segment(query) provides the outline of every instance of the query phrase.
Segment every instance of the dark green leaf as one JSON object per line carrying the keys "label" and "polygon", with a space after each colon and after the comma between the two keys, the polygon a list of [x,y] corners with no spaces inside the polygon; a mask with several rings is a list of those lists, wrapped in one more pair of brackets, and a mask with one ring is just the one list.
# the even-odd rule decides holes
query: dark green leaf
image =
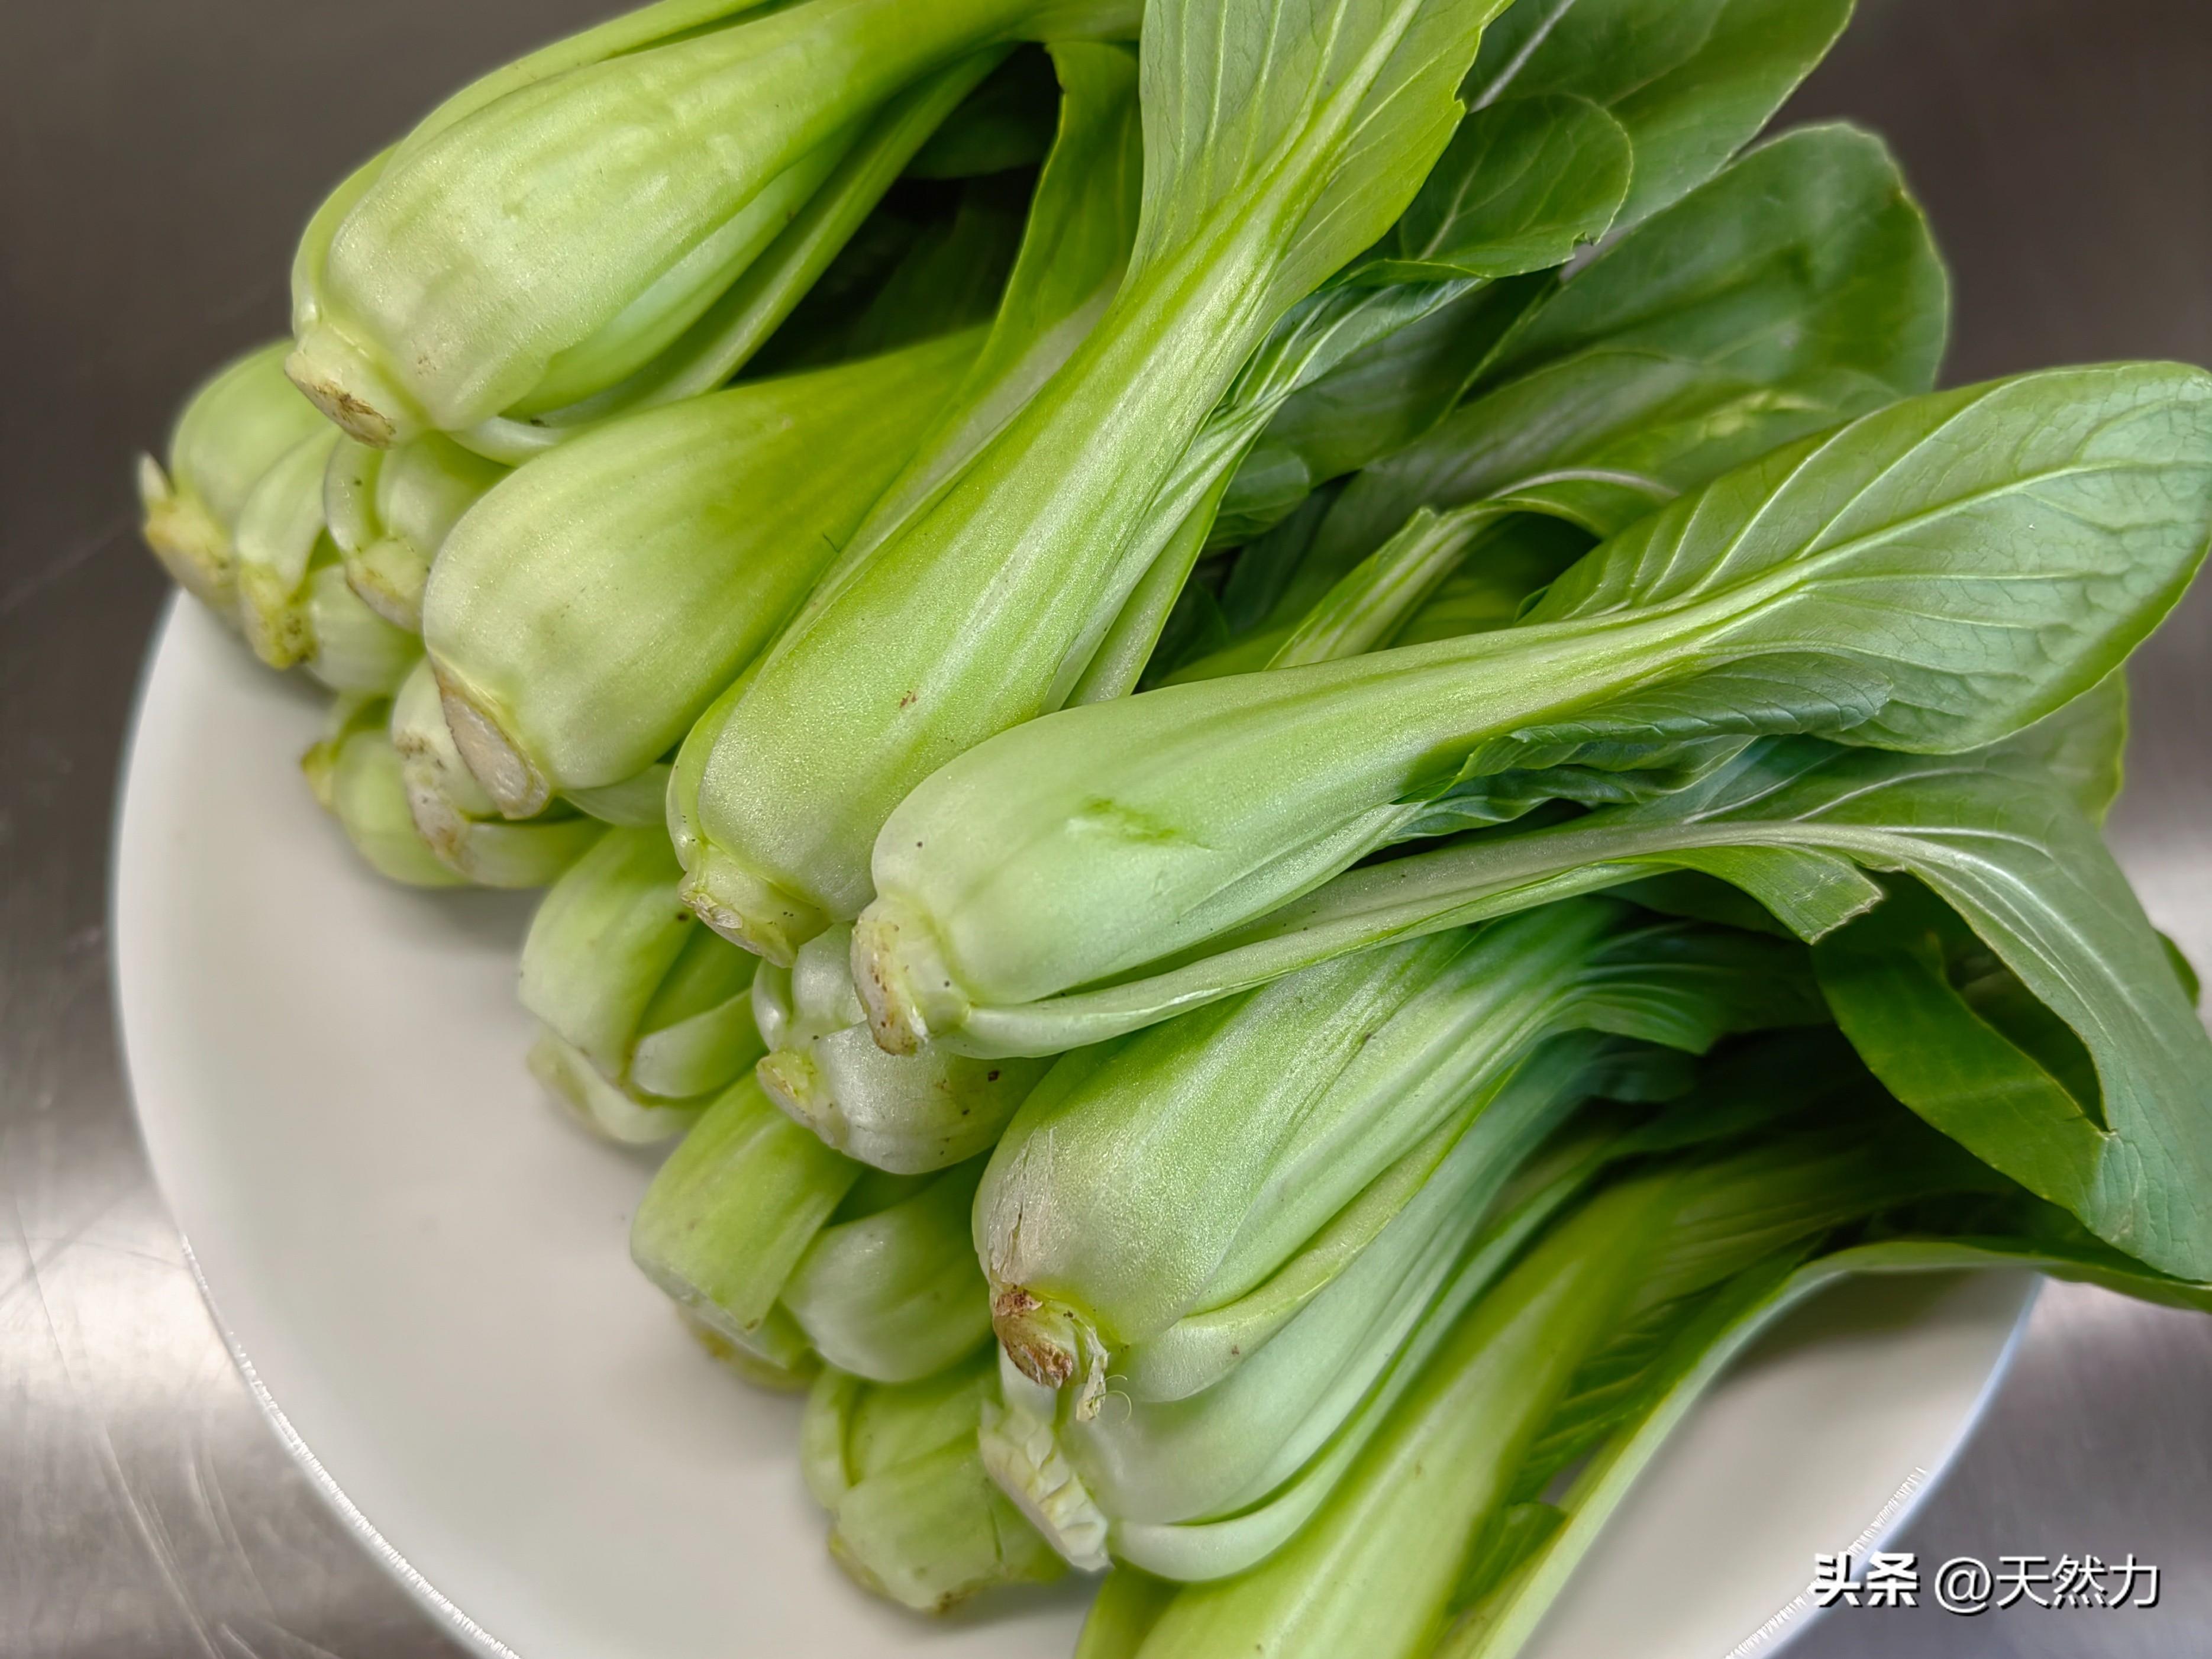
{"label": "dark green leaf", "polygon": [[1747,154],[1667,213],[1608,246],[1504,346],[1486,375],[1507,379],[1600,345],[1653,351],[1733,372],[1749,384],[1786,384],[1822,373],[1866,378],[1903,395],[1930,386],[1944,348],[1948,288],[1923,215],[1907,191],[1895,160],[1879,138],[1847,125],[1799,128]]}
{"label": "dark green leaf", "polygon": [[1325,484],[1409,443],[1433,427],[1457,403],[1482,362],[1521,319],[1557,286],[1553,275],[1540,273],[1481,285],[1357,350],[1286,398],[1231,480],[1213,538],[1221,546],[1250,539],[1276,524]]}
{"label": "dark green leaf", "polygon": [[1557,94],[1587,98],[1607,110],[1627,132],[1636,149],[1635,178],[1619,223],[1631,225],[1699,185],[1754,136],[1827,51],[1849,20],[1851,0],[1521,0],[1490,29],[1462,94],[1478,108],[1507,96]]}
{"label": "dark green leaf", "polygon": [[1471,400],[1423,439],[1356,477],[1320,536],[1310,572],[1286,603],[1310,602],[1422,505],[1442,508],[1478,500],[1532,474],[1569,465],[1610,468],[1689,489],[1772,447],[1932,384],[1948,325],[1948,283],[1922,216],[1880,142],[1845,127],[1819,127],[1792,133],[1747,155],[1704,187],[1605,250],[1504,343]]}
{"label": "dark green leaf", "polygon": [[[1628,227],[1703,183],[1758,131],[1832,42],[1850,11],[1846,0],[1522,0],[1486,31],[1481,57],[1462,91],[1474,110],[1413,209],[1373,257],[1405,262],[1369,272],[1428,273],[1431,258],[1480,275],[1524,269],[1545,249],[1563,258],[1583,234]],[[1407,422],[1384,384],[1370,382],[1364,397],[1346,388],[1329,397],[1344,429],[1328,459],[1312,452],[1312,439],[1272,431],[1249,483],[1240,479],[1228,502],[1229,542],[1261,529],[1295,501],[1297,480],[1286,462],[1304,456],[1307,486],[1390,453],[1422,428]],[[1606,129],[1584,116],[1554,127],[1534,118],[1561,96],[1602,112]],[[1628,141],[1628,192],[1613,194],[1615,135]],[[1462,216],[1453,210],[1462,201],[1480,210]],[[1363,419],[1370,398],[1379,420]]]}
{"label": "dark green leaf", "polygon": [[[2166,1272],[2212,1278],[2212,1224],[2197,1198],[2212,1177],[2212,1050],[2154,932],[2085,821],[2035,809],[2031,794],[1999,817],[1997,800],[1985,800],[1984,845],[1929,866],[1924,877],[1952,908],[1906,887],[1869,915],[1821,942],[1815,955],[1825,993],[1846,1033],[1887,1086],[1929,1121],[2035,1193],[2076,1214],[2098,1237]],[[2004,965],[1960,982],[1961,918]],[[2032,855],[2021,845],[2039,828]]]}
{"label": "dark green leaf", "polygon": [[[2057,371],[1914,399],[1863,418],[1833,435],[1790,445],[1686,498],[1595,552],[1554,582],[1525,626],[1680,606],[1685,616],[1735,593],[1699,652],[1717,665],[1767,661],[1825,665],[1796,704],[1813,730],[1838,722],[1851,742],[1949,753],[1993,742],[2056,710],[2112,672],[2177,599],[2203,558],[2212,501],[2212,377],[2186,366],[2144,364]],[[1857,698],[1872,697],[1880,711],[1860,718]],[[1793,698],[1779,675],[1774,694]]]}
{"label": "dark green leaf", "polygon": [[1945,920],[1929,916],[1907,890],[1897,890],[1885,905],[1822,941],[1818,954],[1824,990],[1841,1026],[1876,1074],[1937,1127],[1972,1146],[2031,1189],[2074,1212],[2091,1206],[2104,1131],[2079,1100],[2032,1056],[1980,1016],[1947,975]]}
{"label": "dark green leaf", "polygon": [[1371,283],[1512,276],[1559,265],[1608,228],[1627,193],[1633,160],[1627,137],[1616,120],[1595,105],[1579,98],[1540,96],[1507,100],[1468,114],[1404,216],[1348,275],[1347,280]]}

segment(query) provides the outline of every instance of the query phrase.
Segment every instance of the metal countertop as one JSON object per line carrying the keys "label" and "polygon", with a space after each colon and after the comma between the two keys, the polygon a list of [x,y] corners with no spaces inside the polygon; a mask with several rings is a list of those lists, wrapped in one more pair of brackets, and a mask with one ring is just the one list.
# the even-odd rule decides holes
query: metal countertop
{"label": "metal countertop", "polygon": [[[457,1651],[374,1567],[295,1472],[247,1397],[203,1308],[141,1152],[118,1072],[107,982],[104,880],[118,750],[138,665],[164,586],[136,539],[129,458],[161,442],[177,400],[216,361],[283,326],[286,264],[295,230],[327,184],[462,78],[604,9],[603,0],[5,0],[0,14],[0,1658],[429,1659]],[[2130,356],[2212,361],[2212,18],[2200,0],[1863,0],[1859,22],[1795,112],[1864,118],[1891,137],[1929,208],[1958,278],[1952,381],[2052,362]],[[1791,1648],[1794,1659],[2212,1656],[2212,1322],[2061,1285],[2043,1296],[2013,1369],[1967,1450],[1905,1534],[1927,1565],[1956,1554],[2127,1554],[2161,1565],[2161,1605],[2148,1611],[1838,1612]],[[2112,834],[2156,921],[2212,967],[2212,580],[2140,658],[2130,783]]]}

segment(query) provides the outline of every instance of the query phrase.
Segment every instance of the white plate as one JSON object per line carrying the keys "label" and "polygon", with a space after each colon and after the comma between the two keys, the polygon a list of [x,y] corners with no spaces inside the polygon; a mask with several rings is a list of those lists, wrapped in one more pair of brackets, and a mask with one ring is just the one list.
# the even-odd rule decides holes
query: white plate
{"label": "white plate", "polygon": [[[545,1659],[726,1659],[799,1654],[873,1659],[920,1653],[1050,1659],[1070,1652],[1084,1598],[1079,1587],[1012,1596],[948,1622],[926,1622],[867,1601],[834,1569],[794,1464],[795,1401],[752,1393],[698,1352],[626,1258],[626,1224],[650,1164],[586,1139],[542,1103],[520,1062],[530,1030],[511,993],[527,896],[408,894],[368,874],[313,803],[294,763],[319,727],[317,701],[268,675],[196,606],[179,605],[161,630],[129,757],[113,884],[117,984],[130,1073],[154,1165],[235,1352],[280,1432],[346,1518],[428,1606],[484,1649]],[[1808,1310],[1717,1389],[1606,1536],[1538,1645],[1544,1655],[1719,1659],[1788,1613],[1819,1552],[1864,1547],[1950,1459],[2002,1365],[2033,1286],[2024,1277],[1853,1285]]]}

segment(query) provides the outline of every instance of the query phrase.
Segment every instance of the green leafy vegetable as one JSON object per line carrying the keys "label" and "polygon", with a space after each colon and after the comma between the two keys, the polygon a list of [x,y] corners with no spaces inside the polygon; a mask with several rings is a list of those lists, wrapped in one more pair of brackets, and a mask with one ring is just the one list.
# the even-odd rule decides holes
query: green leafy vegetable
{"label": "green leafy vegetable", "polygon": [[[1777,1319],[1822,1290],[1850,1276],[2009,1268],[2038,1271],[2167,1304],[2212,1311],[2212,1287],[2146,1272],[2131,1261],[2086,1243],[2043,1237],[2033,1216],[2021,1217],[2013,1233],[1993,1229],[1971,1208],[1965,1208],[1948,1233],[1939,1228],[1839,1249],[1795,1266],[1785,1256],[1746,1272],[1659,1328],[1668,1340],[1607,1404],[1601,1437],[1553,1513],[1555,1522],[1510,1574],[1470,1575],[1459,1593],[1463,1609],[1431,1653],[1434,1659],[1506,1659],[1521,1650],[1634,1482],[1724,1368]],[[1555,1448],[1552,1455],[1517,1473],[1516,1489],[1537,1487],[1561,1465]],[[1568,1417],[1583,1403],[1571,1396],[1557,1414]]]}
{"label": "green leafy vegetable", "polygon": [[173,580],[234,626],[237,596],[234,537],[240,516],[256,487],[284,454],[321,433],[315,410],[283,377],[286,343],[279,341],[246,354],[220,369],[189,397],[170,436],[166,469],[150,455],[140,457],[137,481],[146,541]]}
{"label": "green leafy vegetable", "polygon": [[1079,1565],[1103,1565],[1105,1553],[1176,1579],[1218,1577],[1250,1566],[1310,1517],[1461,1314],[1545,1222],[1635,1139],[1591,1129],[1534,1152],[1586,1094],[1636,1089],[1650,1051],[1588,1033],[1546,1043],[1370,1186],[1316,1241],[1249,1294],[1180,1322],[1169,1340],[1140,1345],[1117,1358],[1109,1405],[1086,1410],[1080,1389],[1048,1390],[1009,1374],[1003,1409],[987,1416],[982,1441],[985,1462],[1064,1554]]}
{"label": "green leafy vegetable", "polygon": [[1915,753],[1958,752],[1986,744],[2042,717],[2103,678],[2172,605],[2202,558],[2212,504],[2212,380],[2196,369],[2148,365],[2048,373],[1908,400],[1728,473],[1595,550],[1561,576],[1515,628],[1311,666],[1177,685],[1032,721],[958,757],[911,794],[879,836],[873,874],[882,896],[856,927],[854,973],[881,1042],[896,1052],[928,1036],[960,1050],[975,1016],[1121,974],[1226,932],[1303,893],[1388,842],[1499,815],[1498,801],[1597,795],[1622,771],[1709,769],[1757,735],[1811,732]]}
{"label": "green leafy vegetable", "polygon": [[380,875],[409,887],[435,888],[460,885],[465,878],[439,860],[415,830],[398,759],[387,732],[389,700],[379,696],[341,696],[333,706],[323,737],[302,756],[301,766],[319,805],[336,818],[356,850]]}
{"label": "green leafy vegetable", "polygon": [[791,969],[763,963],[754,983],[755,1018],[769,1053],[758,1066],[757,1081],[775,1103],[836,1149],[873,1167],[901,1174],[920,1174],[950,1166],[989,1149],[1049,1061],[1038,1060],[980,1060],[933,1051],[911,1056],[888,1055],[874,1043],[848,973],[849,927],[835,927],[799,947]]}
{"label": "green leafy vegetable", "polygon": [[[311,227],[295,267],[294,379],[355,437],[384,446],[430,426],[459,434],[495,417],[526,420],[586,401],[643,372],[685,336],[823,190],[837,191],[848,229],[858,195],[836,182],[883,106],[955,61],[980,56],[969,87],[1018,39],[1128,27],[1126,9],[1009,0],[955,0],[919,15],[891,0],[823,0],[759,9],[687,0],[578,37],[449,106],[343,187]],[[887,185],[886,168],[864,165],[857,171]],[[934,112],[940,120],[968,88],[963,86]]]}
{"label": "green leafy vegetable", "polygon": [[829,1543],[835,1559],[863,1586],[919,1612],[940,1613],[994,1584],[1055,1580],[1065,1569],[985,1473],[975,1446],[979,1414],[996,1395],[995,1366],[988,1353],[981,1353],[926,1381],[896,1386],[877,1385],[832,1368],[823,1370],[810,1394],[801,1429],[802,1462],[811,1492],[834,1519]]}
{"label": "green leafy vegetable", "polygon": [[750,1012],[754,960],[696,923],[675,900],[680,872],[661,830],[656,827],[609,830],[553,884],[534,916],[522,951],[519,988],[523,1006],[611,1087],[626,1090],[647,1105],[696,1103],[726,1088],[763,1052]]}
{"label": "green leafy vegetable", "polygon": [[1587,99],[1605,108],[1630,136],[1637,158],[1636,176],[1619,222],[1630,226],[1670,204],[1710,175],[1762,128],[1840,34],[1851,12],[1850,0],[1519,0],[1491,30],[1462,94],[1479,109],[1504,96],[1567,95]]}
{"label": "green leafy vegetable", "polygon": [[[1833,852],[1850,836],[1854,853],[1878,869],[1964,863],[1948,843],[1986,845],[1966,803],[2041,801],[2054,789],[2093,821],[2100,818],[2119,786],[2117,763],[2124,732],[2124,689],[2114,678],[1995,749],[1945,760],[1856,751],[1809,738],[1755,743],[1694,787],[1643,805],[1616,807],[1529,830],[1500,828],[1449,839],[1436,848],[1349,872],[1258,921],[1212,940],[1204,951],[1109,987],[1047,999],[1026,1008],[992,1012],[974,1033],[1016,1049],[1094,1043],[1341,954],[1538,905],[1586,890],[1618,886],[1643,902],[1679,908],[1683,890],[1652,869],[1729,870],[1815,937],[1873,903],[1878,892]],[[1702,889],[1704,902],[1683,913],[1771,929],[1768,913],[1750,902],[1717,916],[1712,890]],[[1839,813],[1852,827],[1826,823]]]}
{"label": "green leafy vegetable", "polygon": [[[1810,738],[1761,740],[1700,781],[1670,796],[1530,830],[1476,833],[1437,850],[1350,872],[1188,963],[1119,987],[1047,1000],[991,1034],[1018,1047],[1091,1042],[1329,957],[1610,886],[1665,904],[1649,872],[1671,867],[1735,883],[1805,938],[1817,939],[1823,988],[1844,1027],[1897,1094],[1989,1163],[2081,1217],[2100,1237],[2171,1273],[2212,1278],[2212,1239],[2171,1198],[2212,1176],[2212,1128],[2203,1079],[2212,1075],[2212,1048],[2154,930],[2094,828],[2117,787],[2122,693],[2115,679],[2003,744],[1952,757],[1848,748]],[[1943,902],[1884,896],[1865,871],[1907,873]],[[1980,1012],[1955,984],[1978,952],[1995,956],[1978,973]]]}
{"label": "green leafy vegetable", "polygon": [[1541,1237],[1468,1312],[1307,1528],[1250,1572],[1184,1589],[1159,1610],[1133,1652],[1146,1659],[1208,1659],[1255,1650],[1287,1656],[1423,1656],[1443,1632],[1465,1565],[1493,1516],[1514,1498],[1517,1468],[1537,1448],[1552,1414],[1571,1398],[1585,1360],[1669,1304],[1705,1294],[1776,1257],[1801,1252],[1840,1225],[1972,1174],[1914,1155],[1911,1136],[1879,1136],[1856,1124],[1847,1132],[1799,1133],[1759,1146],[1672,1161],[1608,1185]]}
{"label": "green leafy vegetable", "polygon": [[1535,270],[1560,263],[1611,225],[1627,190],[1634,157],[1620,125],[1597,106],[1583,100],[1533,99],[1495,105],[1467,115],[1406,212],[1343,279],[1365,284],[1440,280],[1500,270]]}
{"label": "green leafy vegetable", "polygon": [[331,537],[343,558],[347,584],[365,604],[391,624],[419,635],[422,627],[422,598],[432,563],[457,522],[508,470],[433,433],[386,452],[343,439],[331,454],[324,480],[324,506]]}
{"label": "green leafy vegetable", "polygon": [[556,792],[617,784],[665,753],[798,605],[913,450],[981,343],[971,331],[855,363],[739,386],[611,422],[518,469],[482,499],[446,538],[423,600],[424,634],[454,735],[471,770],[502,812],[519,818],[541,811]]}
{"label": "green leafy vegetable", "polygon": [[605,821],[581,814],[569,803],[556,800],[527,821],[507,822],[465,765],[447,723],[428,661],[420,657],[392,696],[391,731],[416,831],[442,862],[477,884],[508,889],[546,886],[586,851],[606,830]]}
{"label": "green leafy vegetable", "polygon": [[1838,1022],[1879,1078],[1921,1115],[2031,1190],[2077,1215],[2098,1237],[2160,1270],[2190,1279],[2212,1279],[2212,1233],[2190,1195],[2212,1181],[2212,1046],[2132,892],[2086,825],[2024,790],[2002,809],[1989,802],[1977,842],[1923,877],[1949,906],[1909,887],[1821,942],[1815,957],[1823,990]]}
{"label": "green leafy vegetable", "polygon": [[[1589,220],[1589,233],[1626,230],[1704,181],[1756,133],[1832,43],[1849,10],[1847,0],[1809,5],[1674,5],[1664,0],[1520,0],[1491,31],[1461,94],[1474,107],[1455,145],[1488,149],[1500,135],[1536,143],[1543,112],[1569,98],[1588,112],[1531,151],[1497,158],[1522,164],[1522,189],[1611,198],[1602,221]],[[1555,285],[1534,277],[1500,294],[1455,298],[1432,318],[1363,350],[1289,399],[1242,466],[1225,501],[1218,540],[1240,541],[1274,523],[1321,480],[1353,471],[1395,452],[1442,416],[1483,368],[1498,336]],[[1435,204],[1455,199],[1480,176],[1456,170],[1448,153],[1393,239],[1401,243]],[[1620,192],[1599,190],[1615,146],[1632,163]],[[1540,257],[1503,268],[1529,271],[1547,262]],[[1551,217],[1563,229],[1575,222],[1571,211]],[[1572,241],[1559,243],[1553,257],[1564,259]]]}
{"label": "green leafy vegetable", "polygon": [[[804,331],[794,315],[829,276],[833,263],[875,222],[876,209],[902,167],[991,66],[990,53],[960,61],[919,82],[884,106],[790,222],[684,333],[640,370],[575,404],[519,418],[496,416],[468,429],[467,444],[481,453],[515,465],[609,417],[709,392],[787,341],[786,333]],[[975,268],[988,280],[988,260]]]}
{"label": "green leafy vegetable", "polygon": [[867,844],[900,796],[949,757],[1065,696],[1160,548],[1249,439],[1224,440],[1219,462],[1177,471],[1215,406],[1285,313],[1395,220],[1449,138],[1460,111],[1452,90],[1493,7],[1409,0],[1339,0],[1294,30],[1223,0],[1152,6],[1140,46],[1146,88],[1143,207],[1127,276],[1109,307],[1066,362],[941,490],[915,509],[777,645],[739,699],[702,773],[697,811],[712,856],[690,861],[694,903],[712,924],[774,959],[787,961],[799,943],[868,899]]}
{"label": "green leafy vegetable", "polygon": [[[334,446],[330,429],[283,376],[280,344],[239,358],[194,392],[177,422],[166,470],[150,457],[141,457],[137,479],[146,542],[176,580],[245,635],[257,655],[273,667],[302,666],[324,685],[340,693],[388,696],[420,656],[419,641],[370,610],[348,586],[327,530],[322,471]],[[348,789],[347,799],[364,802],[368,797]]]}
{"label": "green leafy vegetable", "polygon": [[1923,220],[1886,149],[1875,139],[1845,126],[1796,131],[1743,156],[1678,203],[1615,240],[1508,337],[1483,369],[1474,397],[1425,437],[1352,479],[1275,610],[1275,626],[1287,626],[1421,507],[1441,511],[1484,501],[1532,477],[1569,468],[1620,474],[1673,492],[1695,487],[1771,448],[1932,386],[1948,327],[1948,283]]}
{"label": "green leafy vegetable", "polygon": [[830,1364],[884,1382],[924,1378],[974,1350],[988,1334],[988,1299],[967,1239],[967,1212],[981,1170],[975,1162],[926,1179],[879,1176],[834,1152],[775,1109],[748,1074],[715,1100],[664,1164],[634,1218],[630,1245],[636,1265],[692,1316],[752,1356],[787,1370],[817,1351]]}
{"label": "green leafy vegetable", "polygon": [[[1178,1322],[1255,1294],[1304,1251],[1309,1293],[1348,1266],[1413,1188],[1385,1175],[1403,1158],[1431,1170],[1458,1134],[1418,1152],[1449,1121],[1464,1127],[1532,1046],[1562,1031],[1594,1029],[1698,1052],[1728,1030],[1818,1020],[1802,965],[1779,941],[1636,922],[1624,906],[1587,901],[1482,928],[1348,957],[1134,1036],[1066,1057],[1030,1095],[992,1159],[975,1210],[975,1247],[992,1282],[994,1321],[1007,1352],[1029,1376],[1047,1385],[1078,1384],[1082,1408],[1092,1411],[1107,1376],[1181,1376],[1224,1365],[1217,1349],[1251,1353],[1267,1339],[1260,1325],[1213,1342]],[[1373,1182],[1376,1195],[1355,1223],[1347,1209]],[[1162,1384],[1171,1399],[1199,1384]]]}
{"label": "green leafy vegetable", "polygon": [[[1064,88],[1060,131],[1039,184],[1023,244],[989,336],[949,410],[885,492],[818,586],[802,617],[833,595],[913,504],[927,499],[961,468],[1079,343],[1120,283],[1136,219],[1139,164],[1135,62],[1127,52],[1105,46],[1066,44],[1052,53]],[[741,676],[702,714],[680,747],[667,797],[667,820],[672,841],[696,886],[714,878],[714,853],[700,823],[701,781],[747,684]]]}
{"label": "green leafy vegetable", "polygon": [[811,1389],[799,1438],[834,1557],[862,1588],[927,1613],[992,1588],[1109,1568],[1077,1659],[1510,1659],[1702,1391],[1776,1316],[1848,1274],[2021,1266],[2212,1312],[2212,1054],[2192,970],[2148,919],[2100,837],[2125,747],[2124,659],[2177,602],[2212,542],[2212,374],[2172,363],[2105,364],[1936,392],[1950,289],[1922,212],[1880,139],[1838,124],[1757,137],[1839,34],[1850,0],[658,0],[482,76],[337,184],[297,244],[291,340],[245,355],[197,389],[137,484],[149,546],[261,659],[337,693],[302,774],[365,864],[403,885],[546,887],[520,953],[530,1070],[586,1131],[627,1150],[672,1145],[631,1219],[632,1258],[713,1357],[755,1383]]}

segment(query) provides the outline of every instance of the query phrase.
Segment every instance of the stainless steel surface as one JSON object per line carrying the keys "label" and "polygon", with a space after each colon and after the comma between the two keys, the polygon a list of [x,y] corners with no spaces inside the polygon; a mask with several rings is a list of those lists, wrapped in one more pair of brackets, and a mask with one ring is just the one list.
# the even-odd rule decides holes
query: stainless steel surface
{"label": "stainless steel surface", "polygon": [[[289,241],[323,185],[464,76],[602,9],[600,0],[3,0],[0,10],[0,1657],[13,1659],[190,1655],[426,1659],[455,1651],[328,1516],[258,1418],[209,1323],[140,1152],[118,1070],[106,981],[104,875],[118,745],[161,581],[135,542],[125,467],[133,449],[159,444],[175,400],[218,357],[281,328]],[[2153,354],[2212,362],[2212,15],[2200,0],[1868,0],[1852,38],[1801,100],[1802,113],[1862,115],[1891,135],[1930,208],[1959,278],[1954,380],[2057,361]],[[2161,1606],[2146,1612],[1839,1612],[1791,1650],[1798,1657],[2212,1655],[2212,1322],[2062,1286],[2041,1301],[2017,1363],[1962,1461],[1906,1532],[1922,1556],[2133,1553],[2163,1567]],[[2132,783],[2113,833],[2155,916],[2204,964],[2212,960],[2212,583],[2206,583],[2142,658]]]}

